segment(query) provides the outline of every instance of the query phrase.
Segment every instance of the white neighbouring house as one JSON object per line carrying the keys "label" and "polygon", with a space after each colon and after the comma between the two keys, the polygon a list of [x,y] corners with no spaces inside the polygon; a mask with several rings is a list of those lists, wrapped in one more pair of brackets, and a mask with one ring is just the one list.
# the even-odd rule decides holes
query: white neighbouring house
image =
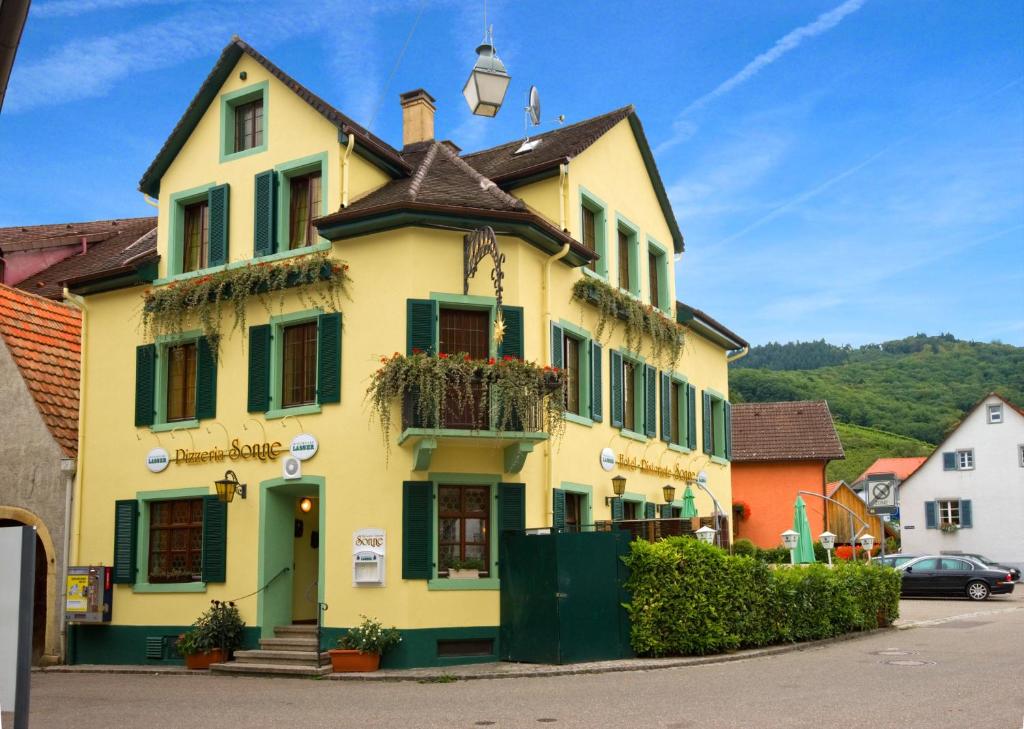
{"label": "white neighbouring house", "polygon": [[984,398],[968,412],[962,421],[927,460],[901,485],[902,551],[911,554],[928,554],[950,551],[981,554],[1002,564],[1024,567],[1024,412],[1018,407],[993,392]]}

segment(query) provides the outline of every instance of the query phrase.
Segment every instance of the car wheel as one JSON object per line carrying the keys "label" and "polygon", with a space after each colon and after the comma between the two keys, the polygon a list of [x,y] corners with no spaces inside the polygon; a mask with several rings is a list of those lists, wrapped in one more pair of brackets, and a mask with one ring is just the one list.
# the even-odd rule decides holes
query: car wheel
{"label": "car wheel", "polygon": [[966,592],[968,597],[972,600],[980,601],[988,598],[990,593],[988,585],[981,581],[972,581],[967,586]]}

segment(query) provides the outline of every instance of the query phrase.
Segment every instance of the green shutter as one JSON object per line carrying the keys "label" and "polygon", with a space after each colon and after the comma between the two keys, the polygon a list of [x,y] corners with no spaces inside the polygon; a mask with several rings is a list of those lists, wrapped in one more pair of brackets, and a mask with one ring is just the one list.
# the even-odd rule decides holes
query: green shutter
{"label": "green shutter", "polygon": [[254,256],[259,257],[274,253],[276,249],[276,218],[277,174],[274,170],[269,170],[255,175],[254,226]]}
{"label": "green shutter", "polygon": [[624,508],[623,499],[620,497],[613,497],[611,501],[611,515],[613,521],[622,521],[624,518]]}
{"label": "green shutter", "polygon": [[502,317],[505,324],[505,330],[504,337],[498,348],[499,357],[510,356],[520,360],[525,359],[524,338],[524,313],[522,307],[502,306]]}
{"label": "green shutter", "polygon": [[644,389],[645,405],[644,430],[645,435],[649,437],[657,437],[657,393],[658,385],[657,370],[653,367],[649,365],[645,365],[645,385]]}
{"label": "green shutter", "polygon": [[416,349],[431,355],[436,354],[436,342],[435,335],[438,312],[438,304],[435,300],[407,299],[407,355],[412,355]]}
{"label": "green shutter", "polygon": [[662,504],[660,507],[660,518],[665,519],[672,518],[672,512],[673,508],[671,504]]}
{"label": "green shutter", "polygon": [[644,509],[645,515],[645,519],[654,519],[656,515],[656,505],[652,502],[645,502]]}
{"label": "green shutter", "polygon": [[731,421],[731,403],[727,401],[723,402],[724,422],[725,451],[724,455],[727,460],[731,460],[732,454],[731,448],[732,444]]}
{"label": "green shutter", "polygon": [[671,442],[671,431],[672,427],[671,416],[671,394],[672,382],[670,376],[666,373],[660,373],[661,393],[661,440],[665,442]]}
{"label": "green shutter", "polygon": [[523,531],[525,527],[525,483],[499,483],[498,488],[498,515],[499,533],[509,531]]}
{"label": "green shutter", "polygon": [[270,325],[250,326],[249,335],[248,412],[266,412],[270,407],[270,377],[271,355],[271,341],[272,337]]}
{"label": "green shutter", "polygon": [[552,527],[557,530],[563,530],[565,527],[565,491],[561,489],[552,489]]}
{"label": "green shutter", "polygon": [[114,550],[112,576],[112,582],[120,584],[134,584],[136,580],[137,564],[137,538],[139,509],[137,500],[115,500]]}
{"label": "green shutter", "polygon": [[702,444],[704,454],[713,455],[712,444],[712,435],[711,431],[712,425],[712,401],[711,397],[707,392],[702,393],[703,442]]}
{"label": "green shutter", "polygon": [[609,357],[610,365],[610,414],[611,426],[619,428],[623,426],[623,363],[622,356],[619,352],[612,350]]}
{"label": "green shutter", "polygon": [[216,346],[206,337],[200,337],[197,343],[196,392],[195,415],[196,419],[211,419],[216,417],[217,372],[217,353]]}
{"label": "green shutter", "polygon": [[970,500],[960,500],[960,522],[959,526],[962,528],[973,528],[973,523],[972,504]]}
{"label": "green shutter", "polygon": [[329,313],[318,316],[317,385],[317,404],[340,403],[341,358],[342,348],[342,313]]}
{"label": "green shutter", "polygon": [[686,384],[686,394],[687,400],[686,404],[687,440],[687,447],[692,450],[696,449],[697,436],[696,423],[696,388],[690,384]]}
{"label": "green shutter", "polygon": [[402,578],[429,580],[433,574],[432,533],[433,527],[433,484],[429,481],[405,481],[403,485],[402,560]]}
{"label": "green shutter", "polygon": [[156,345],[150,344],[136,347],[136,381],[135,404],[135,423],[136,427],[153,425],[155,418],[155,401]]}
{"label": "green shutter", "polygon": [[603,395],[602,346],[594,341],[591,346],[591,419],[596,422],[601,422],[603,418]]}
{"label": "green shutter", "polygon": [[945,452],[942,454],[943,460],[943,470],[957,470],[957,460],[955,452]]}
{"label": "green shutter", "polygon": [[226,581],[227,528],[228,504],[220,501],[216,495],[203,497],[202,565],[202,578],[204,582],[210,582],[221,583]]}
{"label": "green shutter", "polygon": [[551,331],[551,366],[560,369],[564,368],[564,343],[563,339],[564,335],[563,329],[558,325],[552,322],[550,327]]}
{"label": "green shutter", "polygon": [[210,189],[208,194],[208,266],[220,266],[227,263],[229,254],[229,184],[222,184]]}
{"label": "green shutter", "polygon": [[926,529],[934,529],[938,528],[938,511],[937,502],[933,501],[926,501],[924,505],[925,507]]}

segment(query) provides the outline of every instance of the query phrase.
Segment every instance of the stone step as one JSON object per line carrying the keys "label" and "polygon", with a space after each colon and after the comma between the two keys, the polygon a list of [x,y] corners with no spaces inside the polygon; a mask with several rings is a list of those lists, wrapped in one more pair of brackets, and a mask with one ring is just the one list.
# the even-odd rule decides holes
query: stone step
{"label": "stone step", "polygon": [[330,665],[320,666],[313,666],[267,663],[253,663],[233,661],[232,662],[211,664],[210,671],[214,673],[241,675],[268,675],[302,677],[316,677],[329,675],[332,669]]}
{"label": "stone step", "polygon": [[275,627],[274,632],[276,637],[307,637],[316,635],[316,625],[308,625],[302,624],[300,625],[284,625]]}
{"label": "stone step", "polygon": [[313,651],[273,650],[243,650],[234,652],[235,661],[246,663],[281,663],[291,665],[304,665],[315,666],[329,664],[331,659],[327,652],[317,653]]}
{"label": "stone step", "polygon": [[286,651],[306,651],[313,652],[318,649],[316,636],[310,638],[296,637],[265,638],[259,640],[261,648],[265,650]]}

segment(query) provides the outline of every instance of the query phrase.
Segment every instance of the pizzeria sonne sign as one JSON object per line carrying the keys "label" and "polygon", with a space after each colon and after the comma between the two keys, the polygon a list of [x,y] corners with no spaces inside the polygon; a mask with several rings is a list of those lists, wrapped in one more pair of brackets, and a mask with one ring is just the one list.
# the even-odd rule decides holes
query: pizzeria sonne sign
{"label": "pizzeria sonne sign", "polygon": [[670,477],[685,481],[692,481],[696,479],[696,475],[693,471],[685,470],[681,467],[677,465],[670,467],[661,465],[657,463],[643,459],[639,459],[635,457],[628,457],[620,453],[617,457],[617,461],[620,466],[648,473]]}
{"label": "pizzeria sonne sign", "polygon": [[174,459],[174,464],[197,464],[223,462],[227,459],[233,461],[255,459],[265,462],[276,460],[282,452],[282,444],[277,441],[270,443],[265,442],[261,443],[242,444],[238,438],[231,440],[231,448],[227,449],[213,448],[205,450],[176,449]]}

